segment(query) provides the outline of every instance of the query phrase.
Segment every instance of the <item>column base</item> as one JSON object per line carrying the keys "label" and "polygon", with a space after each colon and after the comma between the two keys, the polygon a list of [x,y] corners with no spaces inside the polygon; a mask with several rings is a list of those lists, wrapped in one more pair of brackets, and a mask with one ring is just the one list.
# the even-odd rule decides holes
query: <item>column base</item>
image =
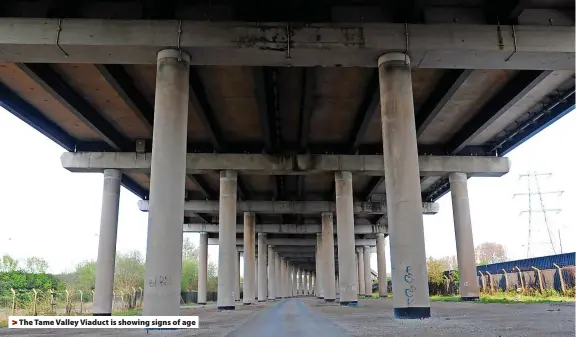
{"label": "column base", "polygon": [[93,313],[93,316],[111,316],[111,313]]}
{"label": "column base", "polygon": [[268,300],[258,300],[258,302],[266,302]]}
{"label": "column base", "polygon": [[407,307],[405,308],[394,308],[394,317],[400,319],[419,319],[430,318],[430,307]]}
{"label": "column base", "polygon": [[251,305],[253,303],[243,303],[243,305]]}
{"label": "column base", "polygon": [[197,303],[197,305],[206,305],[206,302],[201,302],[203,303],[198,302],[200,303]]}
{"label": "column base", "polygon": [[219,311],[234,310],[235,310],[235,306],[217,306],[217,310]]}
{"label": "column base", "polygon": [[340,304],[340,306],[357,307],[358,305],[358,301],[341,301]]}
{"label": "column base", "polygon": [[335,302],[335,299],[323,299],[327,302]]}
{"label": "column base", "polygon": [[464,301],[478,301],[481,299],[478,297],[461,297],[461,300]]}
{"label": "column base", "polygon": [[324,297],[317,297],[317,299],[324,299]]}
{"label": "column base", "polygon": [[277,299],[275,298],[268,298],[269,301],[274,301]]}

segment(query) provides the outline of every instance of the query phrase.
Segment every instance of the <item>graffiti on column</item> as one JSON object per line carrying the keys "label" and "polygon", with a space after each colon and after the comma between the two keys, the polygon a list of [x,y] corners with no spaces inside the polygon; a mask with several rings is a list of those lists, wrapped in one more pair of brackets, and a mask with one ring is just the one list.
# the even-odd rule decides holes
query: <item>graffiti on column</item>
{"label": "graffiti on column", "polygon": [[404,280],[408,288],[406,288],[404,292],[406,297],[406,302],[408,306],[412,303],[414,302],[414,293],[416,289],[416,288],[412,283],[414,282],[414,278],[412,273],[410,271],[411,266],[406,266],[405,271]]}

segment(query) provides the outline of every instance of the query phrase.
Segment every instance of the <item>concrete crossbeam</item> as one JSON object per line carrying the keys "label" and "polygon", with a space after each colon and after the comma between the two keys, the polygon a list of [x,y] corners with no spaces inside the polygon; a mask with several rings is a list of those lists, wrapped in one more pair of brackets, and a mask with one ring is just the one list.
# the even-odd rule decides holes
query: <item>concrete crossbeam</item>
{"label": "concrete crossbeam", "polygon": [[87,19],[63,19],[58,44],[66,53],[55,47],[54,38],[59,30],[59,20],[40,18],[1,18],[0,23],[0,61],[7,62],[122,64],[155,64],[157,51],[174,45],[177,37],[183,50],[190,54],[192,65],[296,66],[343,66],[376,67],[378,57],[388,52],[406,49],[406,32],[410,39],[410,56],[414,67],[429,68],[496,69],[535,69],[568,70],[574,69],[574,45],[575,35],[573,27],[518,25],[513,33],[512,26],[449,24],[409,24],[407,33],[405,24],[379,23],[359,23],[291,24],[291,29],[287,30],[287,23],[181,21],[181,35],[178,21]]}
{"label": "concrete crossbeam", "polygon": [[[310,234],[321,233],[322,229],[320,224],[257,224],[255,227],[257,233],[273,233],[296,234]],[[183,232],[196,232],[219,233],[219,226],[216,224],[203,224],[200,223],[196,224],[183,224]],[[371,225],[357,225],[354,226],[354,234],[366,234],[387,233],[388,231],[387,226]],[[236,233],[243,233],[244,229],[242,225],[236,225]],[[336,229],[334,225],[335,232],[336,234]]]}
{"label": "concrete crossbeam", "polygon": [[[316,246],[316,239],[304,239],[282,238],[267,238],[266,244],[275,246],[275,251],[277,246]],[[376,239],[355,239],[355,246],[376,246]],[[219,245],[219,238],[208,238],[208,245]],[[236,241],[236,245],[243,245],[243,239],[237,238]]]}
{"label": "concrete crossbeam", "polygon": [[[239,173],[270,175],[305,175],[332,172],[347,171],[356,174],[375,176],[382,176],[384,171],[384,158],[380,155],[277,155],[189,153],[187,157],[187,174],[202,174],[225,170],[233,170]],[[419,167],[421,176],[442,176],[454,172],[465,173],[469,176],[484,177],[498,177],[510,172],[510,162],[508,158],[498,157],[470,156],[419,156]],[[151,153],[141,154],[125,152],[65,152],[61,157],[61,162],[64,168],[74,172],[101,172],[105,169],[118,169],[126,173],[150,173]]]}
{"label": "concrete crossbeam", "polygon": [[[270,214],[318,214],[324,212],[336,212],[336,202],[326,201],[243,201],[237,203],[237,207],[236,211],[239,213],[246,212],[250,212]],[[185,201],[185,211],[201,213],[219,213],[219,205],[218,201],[202,200]],[[387,207],[385,202],[354,202],[353,209],[355,214],[387,214]],[[436,214],[439,210],[439,203],[422,202],[422,214]],[[148,200],[140,200],[138,203],[140,210],[146,212],[149,208],[149,204]]]}

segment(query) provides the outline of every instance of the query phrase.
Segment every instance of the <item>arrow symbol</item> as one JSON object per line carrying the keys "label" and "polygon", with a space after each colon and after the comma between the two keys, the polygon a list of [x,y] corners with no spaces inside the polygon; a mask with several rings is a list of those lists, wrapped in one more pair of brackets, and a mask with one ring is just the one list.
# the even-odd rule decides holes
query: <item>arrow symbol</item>
{"label": "arrow symbol", "polygon": [[16,325],[17,323],[17,321],[16,320],[12,320],[11,323],[12,325]]}

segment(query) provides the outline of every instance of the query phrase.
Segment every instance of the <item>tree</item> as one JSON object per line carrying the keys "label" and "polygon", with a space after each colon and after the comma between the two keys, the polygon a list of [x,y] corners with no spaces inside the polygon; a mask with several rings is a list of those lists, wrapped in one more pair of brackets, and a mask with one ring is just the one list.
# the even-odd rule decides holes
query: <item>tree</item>
{"label": "tree", "polygon": [[48,264],[46,260],[42,258],[36,257],[30,257],[26,259],[26,264],[25,271],[29,273],[46,273],[46,272],[48,268]]}
{"label": "tree", "polygon": [[446,270],[454,270],[458,268],[458,266],[457,257],[454,255],[450,255],[452,256],[445,256],[439,259],[446,268]]}
{"label": "tree", "polygon": [[476,262],[481,265],[486,264],[494,263],[503,262],[508,260],[506,250],[504,246],[500,244],[491,242],[486,242],[479,245],[475,248],[475,252]]}
{"label": "tree", "polygon": [[95,285],[96,265],[96,261],[85,261],[76,265],[74,273],[75,274],[73,286],[77,289],[84,290],[93,290]]}
{"label": "tree", "polygon": [[427,265],[429,282],[435,283],[436,284],[441,284],[444,280],[444,271],[448,270],[449,268],[445,261],[441,259],[435,259],[430,256],[427,260]]}
{"label": "tree", "polygon": [[116,260],[115,271],[114,288],[120,291],[131,292],[133,287],[134,288],[142,287],[144,283],[144,275],[145,271],[144,260],[141,253],[137,249],[132,251],[118,254]]}
{"label": "tree", "polygon": [[198,248],[188,239],[190,238],[186,238],[183,242],[182,249],[182,256],[183,260],[188,259],[193,259],[198,260],[199,253]]}
{"label": "tree", "polygon": [[2,256],[2,258],[0,268],[0,272],[9,272],[18,270],[18,261],[7,254],[6,254]]}

